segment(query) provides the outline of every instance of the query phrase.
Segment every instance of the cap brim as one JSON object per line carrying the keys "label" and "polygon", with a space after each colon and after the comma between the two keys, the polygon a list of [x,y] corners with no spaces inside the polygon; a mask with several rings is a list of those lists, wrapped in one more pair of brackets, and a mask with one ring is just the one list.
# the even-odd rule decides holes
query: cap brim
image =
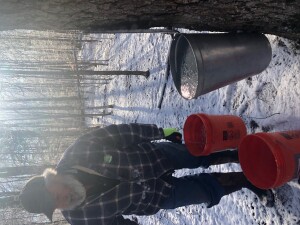
{"label": "cap brim", "polygon": [[43,209],[44,208],[43,212],[52,223],[53,212],[55,211],[55,202],[53,198],[48,191],[46,191],[44,197],[44,205]]}
{"label": "cap brim", "polygon": [[55,209],[51,209],[50,211],[50,208],[48,212],[44,212],[44,216],[45,214],[47,218],[52,222],[53,212],[54,214]]}

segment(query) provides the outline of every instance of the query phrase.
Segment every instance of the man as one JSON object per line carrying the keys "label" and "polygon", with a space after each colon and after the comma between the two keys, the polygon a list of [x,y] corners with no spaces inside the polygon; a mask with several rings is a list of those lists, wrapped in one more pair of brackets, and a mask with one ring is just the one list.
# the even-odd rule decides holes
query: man
{"label": "man", "polygon": [[[56,168],[57,169],[48,169],[40,176],[34,177],[27,182],[20,195],[21,203],[28,212],[37,213],[44,213],[51,221],[54,209],[61,209],[62,213],[68,222],[73,225],[137,225],[135,221],[127,220],[121,215],[153,215],[161,209],[173,209],[181,206],[204,203],[209,207],[218,204],[221,198],[244,187],[250,189],[261,198],[273,192],[259,189],[250,184],[241,172],[201,174],[177,178],[172,176],[175,169],[205,167],[212,165],[230,162],[238,162],[237,151],[226,151],[212,154],[209,156],[197,157],[190,155],[185,146],[181,142],[181,134],[172,129],[165,129],[159,128],[155,125],[137,124],[122,124],[120,125],[112,125],[92,131],[82,136],[66,150]],[[166,142],[151,142],[160,139],[166,139],[176,143]]]}

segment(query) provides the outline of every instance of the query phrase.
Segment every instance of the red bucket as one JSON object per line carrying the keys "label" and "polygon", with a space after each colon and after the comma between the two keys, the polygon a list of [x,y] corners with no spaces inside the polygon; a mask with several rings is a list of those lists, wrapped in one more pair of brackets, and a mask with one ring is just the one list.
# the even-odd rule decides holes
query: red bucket
{"label": "red bucket", "polygon": [[289,131],[270,133],[259,133],[246,136],[241,142],[239,146],[239,158],[242,169],[245,175],[250,182],[257,187],[263,189],[267,189],[279,187],[295,178],[299,178],[300,156],[300,130],[295,131]]}
{"label": "red bucket", "polygon": [[226,149],[230,149],[237,148],[242,138],[246,136],[247,133],[245,125],[242,119],[239,117],[231,115],[217,115],[197,114],[193,114],[188,117],[185,122],[183,130],[185,143],[190,153],[196,156],[207,155],[218,151],[222,151]]}

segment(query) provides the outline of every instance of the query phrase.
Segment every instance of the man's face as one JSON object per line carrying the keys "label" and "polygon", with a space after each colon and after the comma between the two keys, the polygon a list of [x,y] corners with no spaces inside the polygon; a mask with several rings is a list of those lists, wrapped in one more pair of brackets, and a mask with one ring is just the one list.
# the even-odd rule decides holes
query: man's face
{"label": "man's face", "polygon": [[77,206],[83,202],[85,198],[85,190],[81,183],[80,183],[72,177],[67,175],[56,175],[55,179],[54,179],[49,183],[48,183],[46,187],[49,192],[51,193],[55,200],[56,204],[56,208],[61,209],[69,209],[73,208]]}

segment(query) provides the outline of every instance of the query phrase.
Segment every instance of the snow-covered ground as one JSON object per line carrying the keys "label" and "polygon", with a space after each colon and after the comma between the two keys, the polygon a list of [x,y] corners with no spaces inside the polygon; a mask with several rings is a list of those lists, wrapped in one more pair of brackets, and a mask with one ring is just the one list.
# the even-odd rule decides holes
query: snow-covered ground
{"label": "snow-covered ground", "polygon": [[[150,77],[147,79],[141,76],[119,76],[114,79],[104,88],[94,88],[95,95],[92,95],[89,103],[98,106],[105,104],[115,104],[112,115],[88,121],[95,125],[102,124],[106,125],[114,123],[154,123],[162,127],[175,127],[182,131],[185,120],[190,114],[198,113],[217,114],[230,114],[240,116],[245,122],[249,133],[265,131],[274,131],[296,129],[300,129],[300,50],[295,48],[288,40],[267,35],[272,47],[272,60],[268,68],[262,73],[219,89],[192,100],[186,100],[179,95],[170,75],[161,109],[157,107],[162,92],[162,88],[165,81],[165,73],[168,50],[171,42],[171,36],[167,34],[117,34],[111,42],[111,48],[105,48],[101,42],[88,44],[82,51],[83,57],[93,59],[103,59],[103,53],[109,55],[109,68],[100,67],[96,70],[150,70]],[[177,224],[196,225],[200,224],[215,225],[246,225],[250,224],[267,225],[289,225],[300,224],[300,186],[294,180],[276,191],[276,204],[274,208],[265,208],[252,193],[244,189],[229,196],[223,197],[219,205],[208,209],[203,205],[196,205],[170,210],[163,210],[152,216],[138,217],[139,223],[145,225],[170,225]],[[208,169],[182,170],[176,172],[176,176],[205,172],[220,171],[238,171],[242,169],[236,164],[226,164],[228,165],[213,166]],[[99,38],[101,35],[93,35]]]}

